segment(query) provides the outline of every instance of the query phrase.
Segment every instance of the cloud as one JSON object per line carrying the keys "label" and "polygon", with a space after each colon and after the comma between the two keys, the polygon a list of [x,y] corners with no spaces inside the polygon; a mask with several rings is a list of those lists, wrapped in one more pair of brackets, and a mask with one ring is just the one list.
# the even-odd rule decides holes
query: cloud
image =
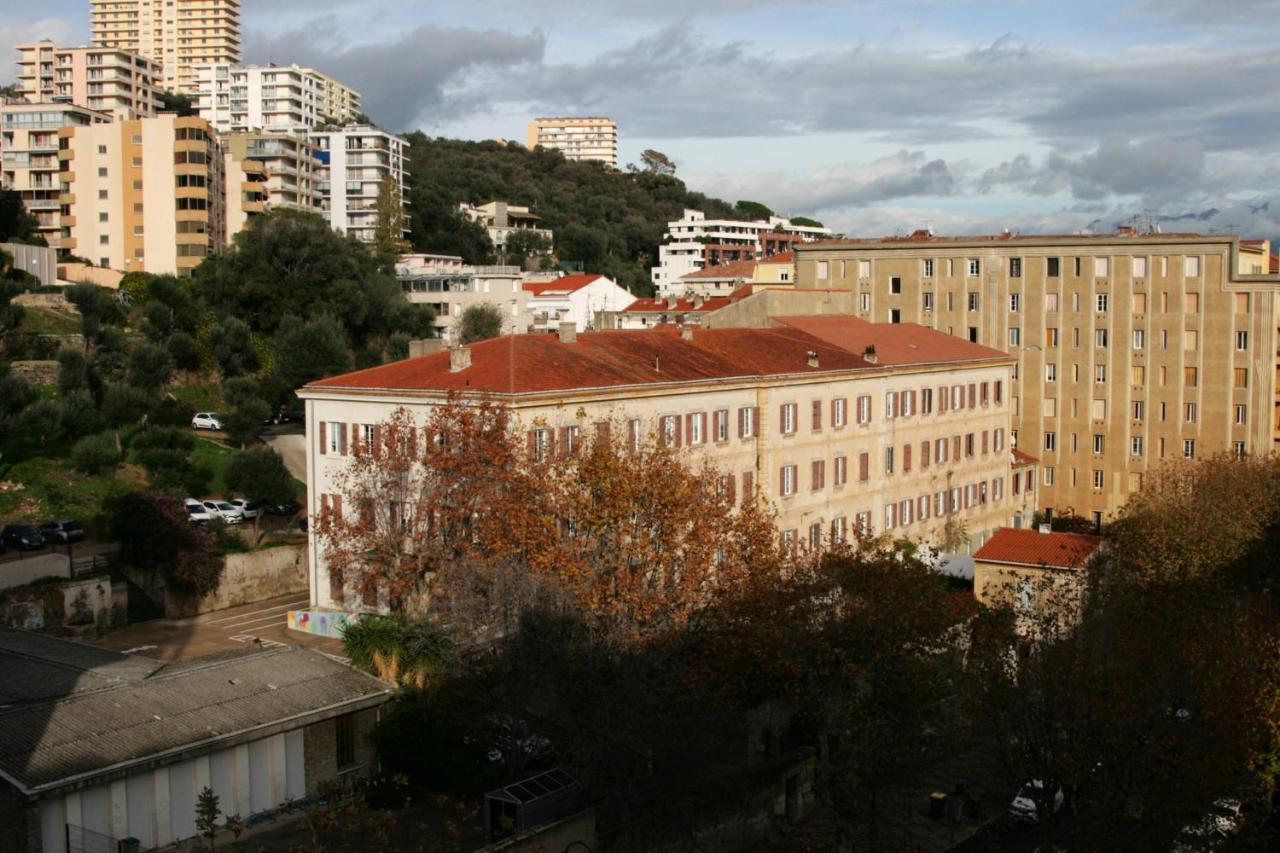
{"label": "cloud", "polygon": [[1205,175],[1205,156],[1202,146],[1194,139],[1151,139],[1134,141],[1111,138],[1103,141],[1093,150],[1075,158],[1053,152],[1038,166],[1027,155],[1021,155],[985,170],[976,182],[975,191],[986,193],[1001,187],[1011,187],[1031,195],[1053,195],[1067,191],[1076,199],[1095,200],[1115,195],[1145,197],[1150,203],[1181,199],[1201,186]]}
{"label": "cloud", "polygon": [[1190,25],[1215,27],[1238,25],[1267,28],[1273,26],[1280,13],[1280,0],[1232,0],[1226,3],[1209,3],[1202,0],[1143,0],[1139,7],[1141,11],[1156,17]]}
{"label": "cloud", "polygon": [[72,21],[56,17],[48,17],[37,19],[21,18],[0,12],[0,56],[6,64],[6,70],[0,80],[16,81],[17,68],[11,61],[16,55],[16,45],[32,42],[48,38],[59,44],[78,43],[77,38],[80,27]]}
{"label": "cloud", "polygon": [[346,40],[335,18],[327,16],[313,20],[300,28],[272,35],[251,32],[246,40],[246,62],[286,61],[314,67],[362,92],[364,111],[380,124],[392,130],[406,130],[417,126],[432,125],[484,107],[482,103],[466,97],[450,97],[449,90],[478,69],[499,69],[509,75],[515,67],[541,61],[545,48],[545,36],[538,32],[519,34],[494,29],[480,30],[424,26],[408,30],[388,42],[353,44]]}

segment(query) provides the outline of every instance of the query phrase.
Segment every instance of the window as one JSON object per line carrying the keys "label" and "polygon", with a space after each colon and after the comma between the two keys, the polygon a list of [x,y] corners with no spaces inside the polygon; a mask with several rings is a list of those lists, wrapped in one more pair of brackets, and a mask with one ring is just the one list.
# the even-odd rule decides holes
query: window
{"label": "window", "polygon": [[1138,350],[1144,349],[1146,336],[1144,329],[1135,329],[1133,332],[1133,349]]}
{"label": "window", "polygon": [[809,531],[809,548],[814,551],[820,550],[822,542],[822,525],[819,523],[810,524]]}
{"label": "window", "polygon": [[1105,439],[1104,435],[1100,434],[1094,434],[1092,442],[1093,446],[1093,453],[1096,455],[1101,455],[1104,453]]}
{"label": "window", "polygon": [[1109,258],[1105,257],[1094,258],[1094,277],[1107,277],[1109,274]]}
{"label": "window", "polygon": [[755,433],[756,409],[753,407],[743,407],[739,409],[739,438],[750,438],[754,437]]}
{"label": "window", "polygon": [[968,310],[973,311],[977,311],[979,308],[979,294],[976,292],[969,292],[967,295],[967,300]]}
{"label": "window", "polygon": [[1246,351],[1248,348],[1248,331],[1237,331],[1235,334],[1235,347],[1237,351]]}
{"label": "window", "polygon": [[859,482],[865,482],[869,480],[869,466],[870,454],[866,452],[862,452],[859,456]]}
{"label": "window", "polygon": [[780,473],[780,496],[791,496],[795,494],[796,488],[796,482],[797,466],[793,465],[781,466]]}
{"label": "window", "polygon": [[782,536],[782,541],[784,550],[794,553],[796,547],[797,533],[796,529],[788,529],[783,531]]}
{"label": "window", "polygon": [[1046,330],[1046,345],[1049,347],[1057,347],[1059,344],[1059,329],[1056,327],[1048,327]]}
{"label": "window", "polygon": [[106,200],[108,197],[108,191],[104,189],[100,189],[98,192],[98,196],[99,200]]}
{"label": "window", "polygon": [[781,432],[786,435],[790,435],[795,433],[797,428],[797,404],[793,403],[787,403],[780,406],[780,424]]}
{"label": "window", "polygon": [[1247,422],[1247,406],[1243,404],[1236,404],[1234,407],[1234,424],[1238,426],[1244,426]]}
{"label": "window", "polygon": [[1132,277],[1137,278],[1144,278],[1147,274],[1147,259],[1144,257],[1136,257],[1131,259],[1132,269]]}
{"label": "window", "polygon": [[1101,490],[1104,485],[1104,470],[1096,469],[1092,471],[1093,487],[1096,490]]}
{"label": "window", "polygon": [[1141,365],[1136,365],[1131,368],[1131,383],[1135,386],[1141,386],[1145,384],[1145,367]]}
{"label": "window", "polygon": [[1009,346],[1020,346],[1020,327],[1011,327],[1009,330]]}
{"label": "window", "polygon": [[846,541],[847,531],[846,519],[840,515],[831,520],[831,531],[830,536],[832,544],[838,544]]}
{"label": "window", "polygon": [[1195,439],[1185,439],[1183,442],[1183,455],[1185,459],[1195,459]]}
{"label": "window", "polygon": [[1059,294],[1055,293],[1045,293],[1045,312],[1059,312]]}
{"label": "window", "polygon": [[868,313],[871,309],[871,299],[869,293],[860,293],[860,311],[863,313]]}
{"label": "window", "polygon": [[1044,433],[1044,449],[1051,452],[1056,450],[1056,432],[1049,431]]}
{"label": "window", "polygon": [[980,276],[980,259],[969,259],[967,263],[968,275],[972,277]]}
{"label": "window", "polygon": [[109,235],[105,234],[101,234],[99,237],[99,244],[107,244],[109,241]]}
{"label": "window", "polygon": [[832,399],[832,425],[838,428],[847,425],[847,399],[842,397]]}
{"label": "window", "polygon": [[[1021,277],[1022,273],[1022,259],[1019,257],[1009,258],[1009,275],[1012,277]],[[1011,310],[1017,310],[1016,308]]]}
{"label": "window", "polygon": [[847,464],[848,460],[846,455],[838,455],[834,457],[833,466],[833,486],[841,486],[846,485],[848,478]]}
{"label": "window", "polygon": [[1082,274],[1082,259],[1079,257],[1074,257],[1073,260],[1073,274],[1078,277]]}
{"label": "window", "polygon": [[1235,314],[1249,314],[1249,293],[1233,293],[1234,309]]}
{"label": "window", "polygon": [[1192,402],[1185,403],[1185,421],[1188,423],[1194,423],[1196,420],[1197,410],[1196,403]]}
{"label": "window", "polygon": [[886,474],[892,474],[894,471],[894,454],[895,450],[892,446],[885,449],[884,460],[884,469]]}
{"label": "window", "polygon": [[862,424],[870,423],[871,418],[871,395],[860,395],[857,399],[857,423]]}
{"label": "window", "polygon": [[1194,351],[1198,349],[1198,332],[1195,330],[1184,330],[1183,339],[1183,349],[1186,351]]}
{"label": "window", "polygon": [[1245,388],[1248,384],[1248,368],[1233,368],[1233,387],[1238,388]]}
{"label": "window", "polygon": [[1055,382],[1057,378],[1057,367],[1056,363],[1046,363],[1045,368],[1045,382]]}
{"label": "window", "polygon": [[668,447],[673,447],[678,446],[680,436],[679,431],[679,416],[669,415],[661,417],[661,435],[663,446]]}
{"label": "window", "polygon": [[640,418],[633,418],[628,421],[628,434],[631,450],[638,453],[642,445],[643,437]]}
{"label": "window", "polygon": [[829,279],[829,262],[825,260],[821,260],[817,262],[817,268],[816,277],[819,279]]}
{"label": "window", "polygon": [[934,293],[926,291],[922,295],[922,309],[927,312],[933,310],[934,304]]}
{"label": "window", "polygon": [[1144,420],[1145,414],[1145,401],[1138,400],[1133,402],[1133,419],[1136,421],[1140,421]]}
{"label": "window", "polygon": [[1143,455],[1144,447],[1144,438],[1141,436],[1135,436],[1131,438],[1131,455],[1135,457],[1140,457]]}
{"label": "window", "polygon": [[1196,387],[1198,379],[1198,372],[1196,367],[1192,366],[1184,367],[1184,385],[1188,387]]}
{"label": "window", "polygon": [[1009,294],[1009,311],[1016,314],[1020,309],[1020,294],[1014,293]]}
{"label": "window", "polygon": [[1054,484],[1054,469],[1051,465],[1044,468],[1044,485],[1051,486]]}
{"label": "window", "polygon": [[687,416],[689,438],[689,443],[694,445],[704,443],[705,438],[704,434],[705,430],[705,413],[694,413]]}
{"label": "window", "polygon": [[860,260],[858,263],[858,274],[860,278],[865,279],[870,278],[871,274],[871,262],[868,260]]}
{"label": "window", "polygon": [[1109,294],[1104,293],[1096,294],[1096,309],[1098,313],[1103,313],[1107,312],[1109,303]]}
{"label": "window", "polygon": [[821,491],[825,486],[825,460],[813,460],[811,464],[811,487],[813,491]]}
{"label": "window", "polygon": [[1046,258],[1046,275],[1049,277],[1060,277],[1060,258],[1054,257]]}
{"label": "window", "polygon": [[920,391],[921,401],[921,415],[927,415],[932,413],[933,405],[933,388],[925,388]]}
{"label": "window", "polygon": [[934,259],[924,259],[922,262],[922,277],[927,278],[932,278],[934,275]]}
{"label": "window", "polygon": [[717,442],[724,442],[729,440],[729,409],[721,409],[714,412],[714,440]]}
{"label": "window", "polygon": [[885,397],[884,410],[886,419],[891,419],[897,416],[899,403],[897,393],[891,391],[886,393]]}
{"label": "window", "polygon": [[1189,278],[1199,277],[1200,273],[1200,258],[1197,256],[1190,256],[1185,258],[1185,276]]}
{"label": "window", "polygon": [[1105,328],[1100,328],[1095,330],[1095,345],[1100,348],[1106,348],[1108,345],[1108,330]]}
{"label": "window", "polygon": [[902,416],[907,417],[915,415],[916,397],[916,393],[913,389],[900,392],[900,407]]}
{"label": "window", "polygon": [[974,326],[968,327],[968,339],[970,342],[977,343],[978,341],[978,327]]}
{"label": "window", "polygon": [[335,729],[335,752],[337,768],[340,771],[348,770],[356,765],[356,738],[355,713],[341,715],[334,719]]}
{"label": "window", "polygon": [[1097,364],[1095,367],[1095,382],[1101,384],[1106,382],[1106,364]]}
{"label": "window", "polygon": [[890,294],[900,294],[902,291],[902,280],[900,276],[891,276],[889,281],[890,285]]}
{"label": "window", "polygon": [[1235,441],[1233,444],[1233,453],[1236,458],[1243,458],[1246,454],[1246,443],[1243,441]]}

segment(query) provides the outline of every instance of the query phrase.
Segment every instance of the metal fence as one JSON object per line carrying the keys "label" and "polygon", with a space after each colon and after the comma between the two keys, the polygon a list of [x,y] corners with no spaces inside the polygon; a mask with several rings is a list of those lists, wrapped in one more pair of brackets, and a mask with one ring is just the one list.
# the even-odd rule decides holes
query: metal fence
{"label": "metal fence", "polygon": [[122,842],[108,835],[71,824],[66,824],[66,848],[69,853],[123,853]]}

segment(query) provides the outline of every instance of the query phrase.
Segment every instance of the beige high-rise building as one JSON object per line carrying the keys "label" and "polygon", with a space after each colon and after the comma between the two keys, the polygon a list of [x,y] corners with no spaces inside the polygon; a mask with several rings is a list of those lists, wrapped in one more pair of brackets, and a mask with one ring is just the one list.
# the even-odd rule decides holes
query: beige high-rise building
{"label": "beige high-rise building", "polygon": [[[1218,453],[1265,454],[1277,446],[1277,333],[1280,275],[1265,273],[1257,260],[1241,262],[1241,240],[1227,235],[1144,234],[1124,229],[1112,235],[943,238],[922,231],[905,238],[832,241],[797,246],[797,287],[853,291],[855,315],[874,321],[916,323],[1009,352],[1015,359],[1011,400],[1018,447],[1040,458],[1040,507],[1105,520],[1141,485],[1144,473],[1166,460],[1205,457]],[[1268,258],[1268,247],[1256,245],[1252,255]]]}
{"label": "beige high-rise building", "polygon": [[[262,190],[265,194],[265,205],[269,208],[287,208],[318,213],[319,205],[315,174],[318,164],[314,154],[315,149],[305,135],[261,132],[222,134],[221,139],[229,155],[237,161],[253,161],[259,164],[264,180]],[[233,235],[239,228],[229,228]]]}
{"label": "beige high-rise building", "polygon": [[600,161],[616,169],[618,136],[616,123],[610,119],[602,117],[539,117],[530,122],[527,127],[527,148],[532,149],[539,146],[561,151],[566,159],[578,161]]}
{"label": "beige high-rise building", "polygon": [[39,234],[54,248],[60,248],[62,231],[60,198],[63,191],[59,175],[62,168],[58,157],[60,129],[102,124],[110,121],[109,115],[79,106],[63,103],[10,103],[0,105],[0,186],[17,191],[21,196],[26,209],[37,221]]}
{"label": "beige high-rise building", "polygon": [[87,47],[59,47],[47,40],[18,46],[18,80],[27,101],[68,103],[111,114],[121,118],[145,117],[154,114],[156,65],[145,57],[117,48]]}
{"label": "beige high-rise building", "polygon": [[319,80],[321,85],[321,94],[320,111],[322,119],[341,124],[357,121],[362,114],[362,97],[361,93],[312,68],[302,68],[303,72],[311,75]]}
{"label": "beige high-rise building", "polygon": [[195,66],[206,63],[239,63],[241,55],[240,36],[240,0],[91,0],[92,43],[97,46],[119,48],[144,56],[159,64],[157,88],[192,95],[197,94]]}
{"label": "beige high-rise building", "polygon": [[[211,127],[203,119],[165,114],[150,118],[63,129],[58,132],[62,167],[62,248],[102,266],[118,270],[185,274],[225,245],[227,206],[223,149]],[[241,203],[245,193],[231,192],[233,208]],[[237,189],[249,180],[238,175]]]}

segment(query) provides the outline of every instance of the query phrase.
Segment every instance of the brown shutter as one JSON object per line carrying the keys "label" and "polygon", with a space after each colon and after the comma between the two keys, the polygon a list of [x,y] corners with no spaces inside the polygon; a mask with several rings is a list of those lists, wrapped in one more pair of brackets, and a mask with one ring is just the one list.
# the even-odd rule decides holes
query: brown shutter
{"label": "brown shutter", "polygon": [[608,446],[611,442],[610,437],[610,429],[611,425],[608,420],[602,420],[595,423],[595,438],[598,443],[604,446]]}
{"label": "brown shutter", "polygon": [[570,446],[570,428],[563,426],[558,429],[559,449],[559,454],[561,458],[565,457],[569,454]]}
{"label": "brown shutter", "polygon": [[372,431],[373,451],[374,458],[379,458],[381,454],[381,427],[379,424],[375,424]]}
{"label": "brown shutter", "polygon": [[780,434],[787,434],[785,430],[785,425],[786,421],[785,416],[786,403],[779,406],[778,426]]}
{"label": "brown shutter", "polygon": [[527,433],[527,455],[530,462],[534,461],[536,456],[536,430],[530,429]]}
{"label": "brown shutter", "polygon": [[330,496],[330,505],[333,512],[340,520],[342,516],[342,496],[339,494],[335,494]]}
{"label": "brown shutter", "polygon": [[859,454],[859,482],[866,482],[869,478],[869,455],[866,451]]}
{"label": "brown shutter", "polygon": [[962,440],[961,436],[958,434],[953,436],[953,446],[952,459],[957,461],[963,458]]}
{"label": "brown shutter", "polygon": [[968,407],[971,409],[976,407],[976,386],[973,382],[968,385]]}
{"label": "brown shutter", "polygon": [[744,504],[754,497],[754,471],[745,471],[742,476],[742,495]]}
{"label": "brown shutter", "polygon": [[320,443],[319,448],[319,453],[323,455],[327,454],[327,423],[323,421],[320,421],[319,426],[319,439]]}
{"label": "brown shutter", "polygon": [[816,432],[822,430],[822,400],[816,398],[812,404],[812,430]]}
{"label": "brown shutter", "polygon": [[347,425],[345,422],[338,425],[340,430],[339,445],[339,454],[344,456],[347,455],[348,446]]}
{"label": "brown shutter", "polygon": [[912,447],[910,443],[906,443],[903,448],[903,472],[905,473],[911,471],[912,455]]}
{"label": "brown shutter", "polygon": [[930,444],[929,440],[923,440],[921,446],[921,469],[928,469],[930,462]]}
{"label": "brown shutter", "polygon": [[752,414],[753,431],[755,436],[759,436],[761,433],[762,426],[760,418],[760,409],[757,405],[751,408]]}
{"label": "brown shutter", "polygon": [[694,419],[696,416],[693,412],[685,415],[685,434],[690,445],[693,445],[694,429]]}
{"label": "brown shutter", "polygon": [[822,488],[821,478],[822,474],[821,467],[821,462],[814,459],[811,463],[811,486],[812,490],[816,491]]}
{"label": "brown shutter", "polygon": [[901,412],[901,394],[897,392],[891,392],[892,408],[892,417],[896,418],[900,416]]}
{"label": "brown shutter", "polygon": [[701,432],[704,443],[711,443],[712,439],[708,431],[708,415],[705,411],[698,413],[697,417],[701,420]]}
{"label": "brown shutter", "polygon": [[981,446],[981,453],[984,455],[988,454],[989,450],[988,444],[989,438],[989,434],[987,430],[982,431]]}
{"label": "brown shutter", "polygon": [[740,407],[738,410],[738,438],[741,439],[745,437],[745,429],[746,407]]}
{"label": "brown shutter", "polygon": [[736,489],[736,476],[732,473],[728,473],[726,477],[727,497],[730,504],[734,504],[737,502]]}

